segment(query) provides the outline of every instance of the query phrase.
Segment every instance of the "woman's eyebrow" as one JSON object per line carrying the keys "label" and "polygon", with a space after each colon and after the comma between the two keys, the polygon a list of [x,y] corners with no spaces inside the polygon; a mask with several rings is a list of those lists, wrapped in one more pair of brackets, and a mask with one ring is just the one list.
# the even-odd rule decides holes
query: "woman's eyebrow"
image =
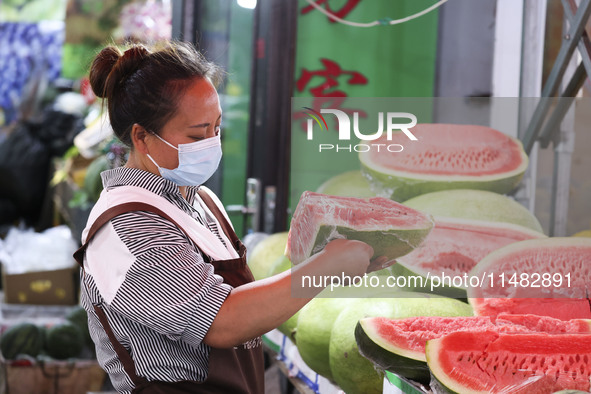
{"label": "woman's eyebrow", "polygon": [[[189,126],[189,128],[194,128],[207,127],[211,124],[209,123],[201,123],[203,124],[198,124]],[[220,112],[220,114],[216,120],[216,122],[221,118],[222,114]]]}

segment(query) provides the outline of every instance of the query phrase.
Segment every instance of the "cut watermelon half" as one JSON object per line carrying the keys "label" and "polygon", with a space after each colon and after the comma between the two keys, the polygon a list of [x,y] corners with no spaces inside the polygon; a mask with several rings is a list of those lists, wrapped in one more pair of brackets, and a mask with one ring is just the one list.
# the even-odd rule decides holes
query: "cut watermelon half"
{"label": "cut watermelon half", "polygon": [[452,392],[471,394],[476,393],[549,393],[565,389],[590,390],[591,366],[591,334],[575,334],[551,335],[542,333],[510,334],[491,332],[456,332],[437,339],[428,341],[426,347],[426,358],[432,374],[442,385]]}
{"label": "cut watermelon half", "polygon": [[459,317],[416,317],[401,319],[390,319],[383,317],[378,317],[361,319],[357,325],[355,334],[360,353],[371,361],[378,367],[404,377],[427,384],[430,377],[425,354],[425,344],[430,340],[442,337],[451,333],[460,331],[479,332],[527,333],[536,332],[542,332],[550,334],[583,333],[591,333],[591,320],[577,319],[566,321],[543,316],[531,315],[501,315],[495,320],[487,316]]}
{"label": "cut watermelon half", "polygon": [[[435,217],[435,224],[433,229],[422,244],[410,253],[397,260],[397,265],[393,268],[395,273],[412,277],[419,275],[424,278],[431,278],[436,277],[442,282],[444,277],[459,279],[472,270],[476,264],[491,252],[509,244],[523,240],[547,237],[543,234],[515,224],[440,217]],[[431,286],[430,282],[420,286],[414,286],[420,292],[433,291],[441,295],[458,298],[466,298],[466,289],[469,285],[468,280],[462,280],[459,286]]]}
{"label": "cut watermelon half", "polygon": [[408,253],[420,244],[429,233],[433,225],[432,218],[428,215],[388,199],[379,197],[364,199],[360,198],[331,196],[312,192],[303,192],[293,216],[288,237],[287,254],[294,265],[298,264],[323,249],[330,240],[342,238],[364,241],[374,248],[374,257],[385,256],[392,260]]}
{"label": "cut watermelon half", "polygon": [[412,128],[412,133],[419,139],[411,142],[402,132],[392,134],[392,140],[387,140],[387,134],[374,143],[386,145],[396,143],[405,147],[403,151],[394,153],[384,149],[359,153],[363,171],[374,190],[379,196],[387,196],[397,201],[402,201],[418,195],[436,191],[452,189],[474,189],[487,190],[502,194],[506,194],[516,187],[521,180],[528,164],[528,159],[519,141],[489,127],[474,125],[436,124],[419,124]]}
{"label": "cut watermelon half", "polygon": [[550,316],[566,320],[574,318],[591,318],[591,300],[588,295],[591,288],[591,239],[583,238],[555,238],[528,240],[514,243],[494,251],[478,263],[469,275],[484,275],[488,278],[492,277],[494,281],[486,280],[484,286],[468,288],[469,301],[477,315],[487,315],[494,316],[500,313],[522,314],[529,313]]}

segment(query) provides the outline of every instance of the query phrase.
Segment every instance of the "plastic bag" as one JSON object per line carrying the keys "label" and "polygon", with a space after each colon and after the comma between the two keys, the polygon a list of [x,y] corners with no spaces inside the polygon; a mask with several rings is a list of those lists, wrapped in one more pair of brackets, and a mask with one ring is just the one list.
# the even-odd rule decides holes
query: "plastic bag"
{"label": "plastic bag", "polygon": [[374,248],[374,257],[385,256],[390,261],[408,253],[420,244],[432,229],[433,221],[430,216],[388,199],[380,197],[366,199],[349,197],[340,197],[311,192],[304,192],[301,197],[291,223],[288,241],[287,252],[293,264],[298,264],[324,248],[329,241],[340,238],[359,240],[367,243]]}
{"label": "plastic bag", "polygon": [[5,239],[0,242],[0,261],[2,262],[4,270],[7,274],[18,274],[35,271],[54,270],[73,267],[75,263],[72,256],[77,247],[77,244],[72,236],[71,230],[66,225],[62,225],[48,229],[41,233],[35,232],[31,229],[19,229],[15,227],[10,229]]}

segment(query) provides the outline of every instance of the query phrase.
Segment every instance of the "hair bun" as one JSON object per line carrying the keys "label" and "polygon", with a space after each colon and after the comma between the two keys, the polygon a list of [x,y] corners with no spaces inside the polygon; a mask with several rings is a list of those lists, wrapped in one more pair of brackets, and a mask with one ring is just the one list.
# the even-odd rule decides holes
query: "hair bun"
{"label": "hair bun", "polygon": [[103,49],[96,57],[91,67],[89,77],[91,86],[94,92],[98,97],[109,98],[117,85],[123,82],[138,69],[145,58],[149,53],[147,49],[140,45],[134,45],[123,53],[116,47],[110,46]]}
{"label": "hair bun", "polygon": [[136,71],[140,66],[145,58],[149,53],[147,49],[140,45],[134,45],[134,46],[126,50],[123,54],[119,59],[113,70],[117,75],[116,80],[121,82],[125,80]]}
{"label": "hair bun", "polygon": [[106,81],[113,68],[118,61],[122,54],[119,49],[113,46],[108,46],[101,51],[95,58],[90,68],[89,76],[90,84],[95,95],[102,98],[107,97]]}

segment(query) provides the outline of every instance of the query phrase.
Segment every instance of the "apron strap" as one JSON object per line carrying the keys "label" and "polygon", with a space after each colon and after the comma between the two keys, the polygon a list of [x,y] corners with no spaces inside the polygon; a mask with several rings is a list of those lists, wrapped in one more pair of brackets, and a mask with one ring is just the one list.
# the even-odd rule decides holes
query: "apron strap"
{"label": "apron strap", "polygon": [[146,379],[137,375],[135,369],[135,365],[128,350],[117,340],[108,322],[107,316],[102,308],[97,305],[93,305],[94,310],[100,321],[120,361],[123,365],[124,369],[136,387],[140,385],[148,382]]}
{"label": "apron strap", "polygon": [[[84,244],[74,253],[74,258],[83,270],[83,261],[85,252],[90,242],[98,230],[109,221],[115,217],[121,214],[132,211],[146,211],[155,213],[165,218],[174,224],[183,231],[183,228],[167,214],[158,208],[146,203],[138,202],[131,202],[114,206],[103,212],[95,221],[89,230]],[[140,377],[136,374],[135,365],[128,350],[117,340],[113,332],[103,309],[97,305],[93,305],[94,310],[117,355],[123,366],[125,371],[137,388],[140,385],[149,382],[144,378]]]}
{"label": "apron strap", "polygon": [[197,192],[203,201],[216,218],[228,238],[233,244],[234,247],[238,250],[240,250],[241,241],[240,241],[232,227],[228,221],[225,216],[209,194],[203,189],[199,188]]}
{"label": "apron strap", "polygon": [[[92,239],[97,231],[105,224],[112,219],[117,216],[124,213],[134,211],[146,211],[154,213],[166,219],[175,225],[182,231],[184,232],[183,227],[176,222],[166,213],[153,205],[141,202],[130,202],[117,205],[112,207],[103,212],[95,221],[90,228],[84,244],[78,249],[76,251],[73,256],[80,266],[83,267],[83,261],[84,255],[89,243]],[[202,255],[207,259],[209,258]]]}

